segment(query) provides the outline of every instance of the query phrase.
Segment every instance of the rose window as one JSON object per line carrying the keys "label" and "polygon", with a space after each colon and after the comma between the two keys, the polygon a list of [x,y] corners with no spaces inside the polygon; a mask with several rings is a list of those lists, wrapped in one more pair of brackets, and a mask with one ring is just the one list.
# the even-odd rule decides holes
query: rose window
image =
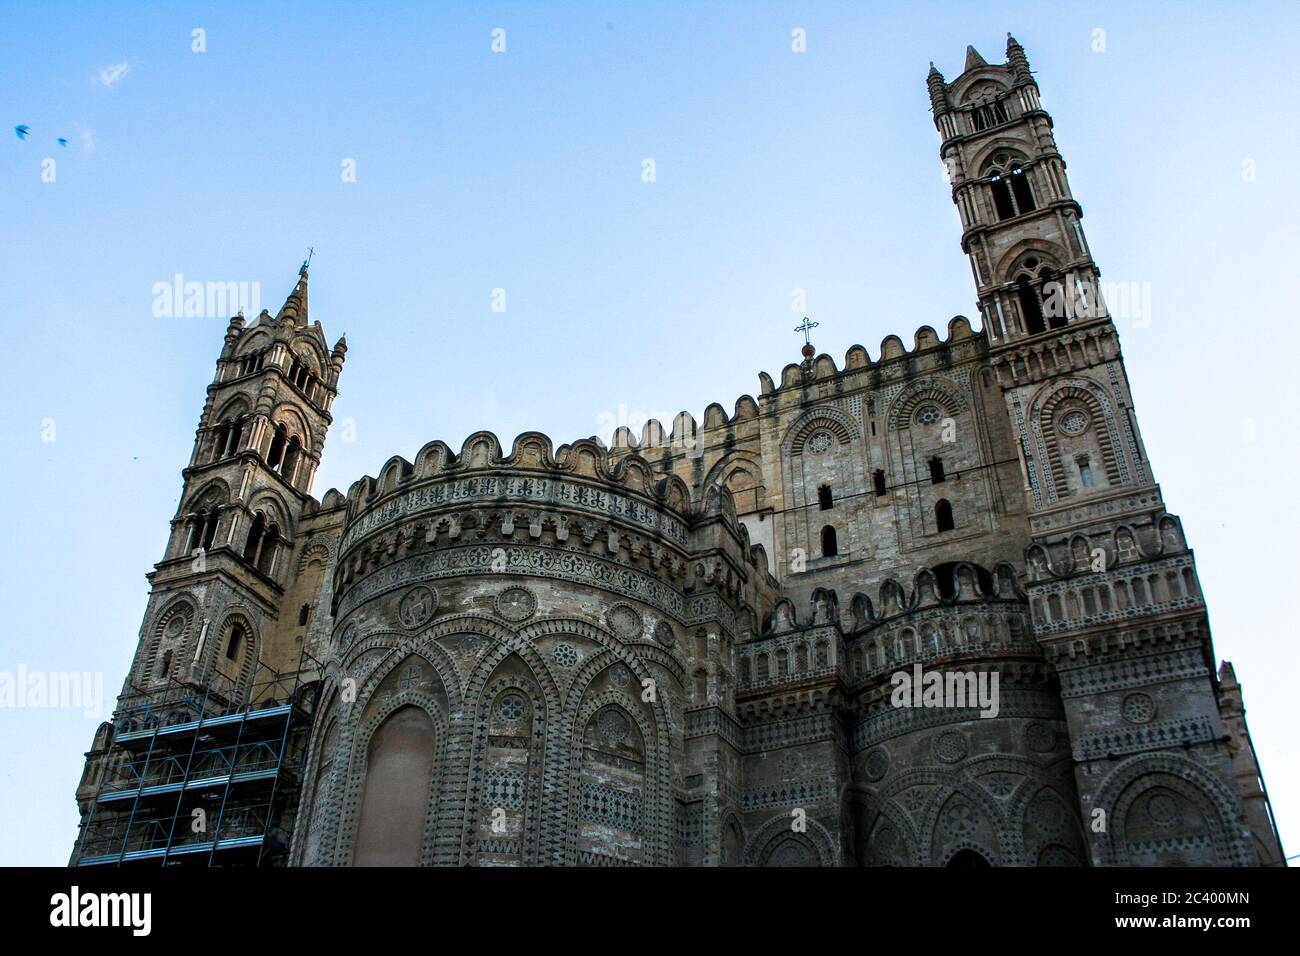
{"label": "rose window", "polygon": [[1086,430],[1090,421],[1088,414],[1083,409],[1072,409],[1064,414],[1059,421],[1059,427],[1064,434],[1073,436],[1080,434]]}
{"label": "rose window", "polygon": [[808,447],[814,454],[821,454],[827,451],[833,445],[833,439],[830,433],[826,431],[819,431],[811,437],[808,443]]}
{"label": "rose window", "polygon": [[938,406],[933,404],[927,404],[920,407],[915,413],[914,420],[921,425],[931,426],[939,422],[942,416],[942,412]]}

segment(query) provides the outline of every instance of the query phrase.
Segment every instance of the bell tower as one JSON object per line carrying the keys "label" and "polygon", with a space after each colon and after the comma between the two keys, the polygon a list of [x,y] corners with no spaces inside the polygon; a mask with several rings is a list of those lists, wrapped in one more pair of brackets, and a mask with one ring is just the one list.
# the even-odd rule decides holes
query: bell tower
{"label": "bell tower", "polygon": [[1098,272],[1081,226],[1081,215],[1024,49],[1008,34],[1005,63],[991,64],[969,46],[962,74],[949,84],[932,63],[926,85],[963,230],[961,242],[975,281],[992,376],[1006,403],[1026,501],[1030,543],[1023,560],[1035,638],[1058,675],[1071,741],[1083,833],[1095,865],[1238,865],[1260,862],[1255,849],[1276,837],[1250,830],[1219,706],[1221,694],[1205,605],[1180,521],[1166,510],[1140,436],[1116,330],[1099,291]]}
{"label": "bell tower", "polygon": [[182,472],[183,490],[164,556],[149,576],[153,589],[127,693],[174,680],[207,687],[234,703],[249,693],[257,663],[286,666],[267,645],[287,585],[291,583],[296,526],[305,506],[320,459],[347,347],[342,339],[329,351],[319,323],[308,321],[308,267],[304,262],[293,290],[275,317],[264,311],[247,324],[242,314],[231,318],[198,426],[190,462]]}
{"label": "bell tower", "polygon": [[1064,160],[1056,147],[1051,116],[1044,110],[1023,47],[1008,34],[1006,64],[991,65],[972,47],[968,47],[963,74],[949,85],[932,63],[927,82],[935,122],[943,141],[940,152],[962,222],[962,248],[970,260],[984,325],[992,342],[1014,342],[1055,331],[1087,319],[1103,317],[1104,308],[1097,293],[1098,273],[1081,226],[1082,209],[1070,191]]}
{"label": "bell tower", "polygon": [[[148,577],[151,588],[134,658],[111,721],[99,726],[77,794],[82,823],[72,862],[119,863],[128,858],[167,862],[175,857],[260,861],[280,852],[297,797],[292,778],[279,773],[296,760],[311,718],[305,704],[314,663],[309,623],[313,612],[329,627],[322,596],[331,530],[340,496],[326,496],[325,508],[308,494],[322,451],[346,351],[342,338],[330,351],[319,323],[308,321],[308,266],[304,262],[293,290],[275,317],[264,311],[247,324],[242,314],[231,318],[202,412],[166,549]],[[226,786],[190,788],[183,780],[229,773]],[[230,773],[235,766],[258,770],[252,779]]]}

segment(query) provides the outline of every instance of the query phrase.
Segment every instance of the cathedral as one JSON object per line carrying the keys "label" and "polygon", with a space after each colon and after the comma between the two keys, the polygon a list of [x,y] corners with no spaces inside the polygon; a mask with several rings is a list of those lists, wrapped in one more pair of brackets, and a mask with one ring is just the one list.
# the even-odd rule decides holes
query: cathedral
{"label": "cathedral", "polygon": [[72,865],[1017,866],[1282,865],[1282,852],[1231,664],[1217,665],[1194,559],[1177,517],[1167,511],[1141,436],[1115,328],[1026,50],[1008,35],[1005,63],[988,63],[972,47],[951,83],[932,64],[925,82],[978,299],[978,329],[965,317],[883,340],[875,357],[856,345],[838,362],[805,340],[801,359],[724,408],[564,445],[531,431],[506,442],[480,431],[455,448],[437,440],[318,500],[311,494],[348,350],[309,319],[307,264],[278,314],[231,318],[207,393],[166,550],[154,568],[137,650],[112,719],[98,727],[76,796],[81,818]]}

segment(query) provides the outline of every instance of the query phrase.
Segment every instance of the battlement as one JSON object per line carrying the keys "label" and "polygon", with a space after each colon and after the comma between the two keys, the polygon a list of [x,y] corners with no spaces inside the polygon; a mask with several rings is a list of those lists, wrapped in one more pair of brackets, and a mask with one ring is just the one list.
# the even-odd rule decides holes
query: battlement
{"label": "battlement", "polygon": [[392,493],[414,483],[446,475],[484,471],[526,470],[546,474],[575,476],[617,486],[683,519],[692,513],[692,495],[685,482],[674,476],[656,477],[650,463],[635,454],[614,456],[597,436],[554,447],[550,438],[541,432],[528,431],[517,436],[508,455],[504,454],[499,439],[491,431],[479,431],[466,438],[458,454],[439,439],[422,446],[413,463],[400,456],[391,457],[376,477],[366,475],[351,485],[347,494],[350,521]]}

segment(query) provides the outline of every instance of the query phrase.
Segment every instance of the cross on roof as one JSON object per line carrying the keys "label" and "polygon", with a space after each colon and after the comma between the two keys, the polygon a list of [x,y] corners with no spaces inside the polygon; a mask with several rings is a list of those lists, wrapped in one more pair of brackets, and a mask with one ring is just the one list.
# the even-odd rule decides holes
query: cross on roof
{"label": "cross on roof", "polygon": [[807,317],[804,317],[800,325],[795,327],[794,331],[799,332],[803,332],[805,336],[805,343],[810,345],[810,329],[818,327],[819,323],[811,320]]}

